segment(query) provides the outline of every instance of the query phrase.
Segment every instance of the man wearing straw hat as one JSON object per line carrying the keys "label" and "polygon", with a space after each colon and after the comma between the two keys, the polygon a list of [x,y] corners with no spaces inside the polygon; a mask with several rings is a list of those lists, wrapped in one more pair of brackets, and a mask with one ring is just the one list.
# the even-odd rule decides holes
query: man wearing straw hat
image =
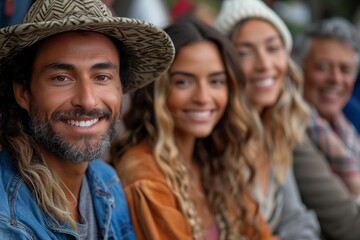
{"label": "man wearing straw hat", "polygon": [[0,144],[3,148],[0,152],[0,239],[135,239],[126,203],[120,182],[112,168],[102,161],[97,160],[107,148],[118,127],[122,94],[133,91],[147,84],[166,71],[173,58],[174,50],[171,41],[163,31],[154,25],[139,20],[112,17],[108,8],[99,0],[36,0],[22,24],[0,29]]}

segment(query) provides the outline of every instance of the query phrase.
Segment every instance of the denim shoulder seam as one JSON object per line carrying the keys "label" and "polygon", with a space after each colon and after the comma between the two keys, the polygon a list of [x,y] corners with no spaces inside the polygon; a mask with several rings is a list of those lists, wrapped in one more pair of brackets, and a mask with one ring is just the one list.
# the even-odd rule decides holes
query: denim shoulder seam
{"label": "denim shoulder seam", "polygon": [[37,237],[33,231],[28,227],[24,224],[20,222],[16,221],[16,223],[15,224],[11,223],[10,219],[8,217],[1,214],[0,215],[0,221],[5,222],[5,224],[8,224],[15,228],[22,230],[25,235],[30,239],[35,240],[42,240],[38,238]]}
{"label": "denim shoulder seam", "polygon": [[14,175],[11,179],[7,189],[8,195],[8,202],[10,213],[10,223],[11,225],[15,225],[17,224],[16,209],[16,201],[20,186],[22,185],[23,181],[23,179],[18,175]]}

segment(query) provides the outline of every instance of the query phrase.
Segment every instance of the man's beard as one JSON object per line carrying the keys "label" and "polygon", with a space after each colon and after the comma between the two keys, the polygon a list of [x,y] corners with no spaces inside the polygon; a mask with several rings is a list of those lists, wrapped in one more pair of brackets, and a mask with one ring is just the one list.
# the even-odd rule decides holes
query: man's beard
{"label": "man's beard", "polygon": [[[93,139],[93,137],[85,136],[80,136],[81,143],[75,144],[68,142],[59,132],[55,132],[48,121],[40,115],[35,106],[31,103],[30,112],[30,119],[29,126],[33,137],[39,144],[43,146],[49,151],[68,161],[76,163],[91,161],[99,158],[103,155],[110,145],[112,139],[115,135],[120,126],[120,121],[119,114],[113,119],[107,132],[99,139]],[[64,117],[96,116],[96,117],[100,116],[103,118],[109,118],[111,115],[111,111],[107,109],[95,109],[90,111],[86,111],[82,109],[75,109],[75,110],[64,112],[55,112],[52,116],[52,120],[58,120]]]}

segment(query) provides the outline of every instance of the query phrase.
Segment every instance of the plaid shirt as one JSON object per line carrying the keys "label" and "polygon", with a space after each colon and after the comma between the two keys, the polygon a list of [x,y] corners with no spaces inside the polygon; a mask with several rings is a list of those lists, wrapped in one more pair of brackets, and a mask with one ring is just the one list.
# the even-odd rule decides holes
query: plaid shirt
{"label": "plaid shirt", "polygon": [[354,195],[358,195],[360,192],[360,138],[354,126],[347,120],[343,114],[338,115],[336,119],[331,124],[320,116],[313,108],[310,125],[308,128],[309,135],[318,148],[324,155],[327,159],[333,171],[339,175]]}

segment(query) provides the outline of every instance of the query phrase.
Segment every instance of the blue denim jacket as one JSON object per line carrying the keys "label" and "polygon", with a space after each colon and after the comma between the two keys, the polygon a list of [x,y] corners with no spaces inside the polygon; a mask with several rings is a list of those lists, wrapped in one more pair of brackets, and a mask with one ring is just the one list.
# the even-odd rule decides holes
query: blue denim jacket
{"label": "blue denim jacket", "polygon": [[[0,152],[0,239],[14,239],[18,240],[27,239],[79,239],[75,231],[74,231],[66,225],[58,225],[46,214],[38,207],[34,196],[23,180],[18,174],[8,153],[4,150]],[[111,239],[116,240],[120,239],[129,240],[136,239],[132,224],[131,223],[127,205],[120,181],[115,172],[109,165],[99,159],[90,163],[86,173],[91,191],[95,213],[99,230],[100,239]]]}

